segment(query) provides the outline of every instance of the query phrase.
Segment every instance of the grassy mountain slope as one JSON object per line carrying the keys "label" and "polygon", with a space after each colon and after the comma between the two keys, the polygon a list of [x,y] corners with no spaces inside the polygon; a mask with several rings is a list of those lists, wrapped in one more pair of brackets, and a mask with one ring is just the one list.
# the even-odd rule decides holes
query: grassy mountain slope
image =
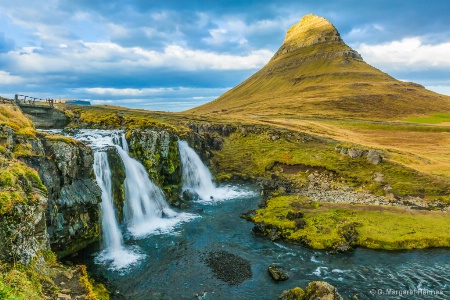
{"label": "grassy mountain slope", "polygon": [[287,32],[286,39],[281,47],[264,67],[242,83],[211,102],[187,111],[188,114],[250,116],[292,115],[301,116],[316,116],[338,118],[395,119],[438,112],[450,112],[450,98],[430,91],[417,84],[399,81],[364,62],[359,54],[344,43],[335,27],[325,19],[312,15],[307,15]]}

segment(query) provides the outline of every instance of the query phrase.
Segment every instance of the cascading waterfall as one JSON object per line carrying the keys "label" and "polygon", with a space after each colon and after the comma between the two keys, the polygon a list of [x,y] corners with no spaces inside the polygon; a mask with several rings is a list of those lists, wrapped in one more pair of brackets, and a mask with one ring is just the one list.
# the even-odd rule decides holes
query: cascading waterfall
{"label": "cascading waterfall", "polygon": [[182,165],[182,169],[183,191],[188,191],[191,193],[198,195],[199,199],[205,202],[214,202],[227,199],[234,198],[238,196],[244,196],[250,192],[246,191],[240,191],[230,186],[216,187],[212,180],[212,176],[208,168],[203,163],[195,151],[190,147],[186,141],[178,141],[178,146]]}
{"label": "cascading waterfall", "polygon": [[136,261],[139,257],[138,255],[126,249],[124,245],[122,234],[119,228],[114,209],[112,197],[111,171],[106,152],[102,151],[94,151],[94,170],[98,184],[102,192],[101,196],[102,200],[101,206],[102,222],[102,233],[104,250],[99,257],[99,261],[112,261],[112,267],[119,269],[129,265]]}
{"label": "cascading waterfall", "polygon": [[114,269],[121,269],[134,263],[142,257],[134,248],[125,246],[122,234],[116,216],[112,196],[111,170],[105,149],[109,147],[115,147],[122,160],[125,167],[126,178],[124,183],[125,189],[124,215],[128,232],[134,237],[141,238],[150,234],[171,232],[175,227],[182,222],[188,221],[198,216],[186,213],[177,213],[169,207],[162,192],[149,178],[144,166],[139,162],[128,155],[129,149],[124,133],[118,131],[96,130],[82,130],[73,137],[85,142],[94,149],[94,169],[98,183],[102,191],[102,202],[101,206],[102,220],[102,234],[104,250],[97,256],[96,261],[101,263],[106,262]]}
{"label": "cascading waterfall", "polygon": [[[128,229],[133,236],[138,237],[143,236],[156,230],[164,230],[173,225],[175,221],[177,223],[188,214],[178,214],[169,207],[160,188],[155,185],[149,178],[147,172],[142,164],[135,159],[130,157],[124,149],[129,149],[126,140],[123,135],[121,139],[122,147],[116,145],[118,152],[124,164],[126,174],[125,185],[125,219],[128,225]],[[174,217],[174,221],[169,219]]]}

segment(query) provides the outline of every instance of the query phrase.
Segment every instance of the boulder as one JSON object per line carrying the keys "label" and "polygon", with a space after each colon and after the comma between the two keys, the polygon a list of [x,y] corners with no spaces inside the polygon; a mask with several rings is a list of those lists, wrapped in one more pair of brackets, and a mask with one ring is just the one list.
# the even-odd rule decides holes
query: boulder
{"label": "boulder", "polygon": [[211,143],[211,148],[214,150],[221,150],[223,147],[223,140],[220,138],[217,137],[213,138],[213,139]]}
{"label": "boulder", "polygon": [[254,216],[255,216],[256,212],[256,210],[250,210],[246,212],[245,212],[240,215],[240,217],[248,221],[252,221]]}
{"label": "boulder", "polygon": [[384,182],[384,175],[380,173],[375,173],[374,177],[373,178],[374,181],[377,182],[381,183]]}
{"label": "boulder", "polygon": [[198,199],[199,196],[198,195],[195,191],[188,189],[187,189],[182,192],[182,199],[187,201],[191,200],[195,200]]}
{"label": "boulder", "polygon": [[373,164],[377,165],[382,162],[382,157],[380,151],[374,150],[372,149],[368,151],[367,157],[367,161]]}
{"label": "boulder", "polygon": [[252,231],[255,235],[260,236],[264,236],[265,234],[265,224],[262,222],[258,223],[256,223],[254,227],[253,226]]}
{"label": "boulder", "polygon": [[288,290],[283,291],[278,300],[301,300],[305,299],[305,294],[304,290],[299,287],[295,287],[294,289]]}
{"label": "boulder", "polygon": [[341,300],[343,299],[341,295],[340,295],[335,287],[328,283],[323,281],[314,281],[309,283],[306,289],[306,292],[305,299],[314,300]]}
{"label": "boulder", "polygon": [[268,268],[268,272],[272,279],[276,281],[284,281],[289,279],[289,277],[287,273],[280,267],[275,265],[270,265]]}
{"label": "boulder", "polygon": [[277,228],[272,228],[272,230],[267,234],[269,235],[267,235],[270,240],[273,241],[277,240],[281,238],[279,231],[278,232]]}
{"label": "boulder", "polygon": [[356,159],[362,157],[364,152],[362,152],[364,151],[356,148],[351,148],[349,149],[348,150],[348,154],[352,159]]}

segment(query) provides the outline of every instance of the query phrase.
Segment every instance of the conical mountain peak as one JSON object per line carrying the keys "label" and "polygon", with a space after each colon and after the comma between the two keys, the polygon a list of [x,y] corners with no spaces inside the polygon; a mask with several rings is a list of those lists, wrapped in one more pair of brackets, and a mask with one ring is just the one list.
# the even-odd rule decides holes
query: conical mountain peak
{"label": "conical mountain peak", "polygon": [[225,114],[241,116],[264,116],[283,115],[314,116],[319,115],[323,117],[358,118],[400,118],[413,115],[439,111],[450,111],[450,97],[441,96],[425,89],[420,85],[398,81],[363,61],[362,57],[342,40],[337,29],[325,18],[309,14],[304,17],[287,31],[284,43],[265,66],[243,82],[211,102],[190,110],[189,113],[206,114]]}
{"label": "conical mountain peak", "polygon": [[341,41],[340,35],[336,28],[327,19],[312,14],[308,14],[303,17],[300,22],[291,27],[286,33],[286,37],[284,41],[284,45],[301,46],[306,46],[318,43],[332,41]]}
{"label": "conical mountain peak", "polygon": [[329,54],[333,59],[337,56],[343,56],[361,60],[363,59],[359,54],[344,43],[338,31],[331,22],[324,18],[311,14],[307,14],[298,23],[294,25],[288,30],[283,44],[275,54],[273,59],[278,59],[280,55],[293,52],[307,48],[306,52],[302,53],[304,57],[310,54],[317,54],[317,49],[321,48],[320,52]]}

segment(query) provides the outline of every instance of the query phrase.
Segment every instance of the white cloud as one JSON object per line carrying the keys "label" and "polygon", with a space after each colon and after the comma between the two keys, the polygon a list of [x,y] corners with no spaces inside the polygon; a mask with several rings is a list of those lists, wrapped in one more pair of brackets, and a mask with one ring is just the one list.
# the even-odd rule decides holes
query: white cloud
{"label": "white cloud", "polygon": [[[139,89],[135,88],[109,88],[97,87],[95,88],[81,88],[71,89],[75,92],[83,92],[94,95],[105,95],[121,97],[124,96],[130,97],[131,96],[140,97],[162,95],[181,95],[196,94],[194,95],[203,94],[212,95],[221,94],[231,88],[195,88],[181,87],[159,88],[143,88]],[[207,96],[193,96],[192,99],[201,100]]]}
{"label": "white cloud", "polygon": [[380,68],[384,71],[416,71],[434,69],[446,68],[450,67],[450,42],[438,44],[424,44],[422,37],[413,37],[378,45],[362,44],[356,49],[363,57],[366,62]]}
{"label": "white cloud", "polygon": [[19,84],[24,82],[24,79],[18,76],[11,75],[9,72],[1,71],[0,72],[0,85],[4,85]]}
{"label": "white cloud", "polygon": [[94,70],[99,71],[133,72],[135,70],[141,70],[161,68],[189,71],[206,70],[244,70],[261,68],[269,60],[273,53],[268,50],[257,50],[244,55],[223,54],[201,50],[195,50],[176,45],[169,45],[162,51],[147,50],[140,47],[126,47],[110,42],[87,43],[80,41],[80,45],[72,45],[66,48],[56,47],[45,50],[39,47],[32,47],[24,48],[1,55],[0,57],[4,59],[17,70],[27,73],[70,72],[70,71],[86,73],[90,73]]}
{"label": "white cloud", "polygon": [[102,95],[128,96],[141,96],[166,93],[170,91],[174,91],[174,88],[145,88],[141,89],[129,88],[105,88],[98,87],[94,88],[87,88],[73,89],[79,91],[83,91],[91,94]]}

